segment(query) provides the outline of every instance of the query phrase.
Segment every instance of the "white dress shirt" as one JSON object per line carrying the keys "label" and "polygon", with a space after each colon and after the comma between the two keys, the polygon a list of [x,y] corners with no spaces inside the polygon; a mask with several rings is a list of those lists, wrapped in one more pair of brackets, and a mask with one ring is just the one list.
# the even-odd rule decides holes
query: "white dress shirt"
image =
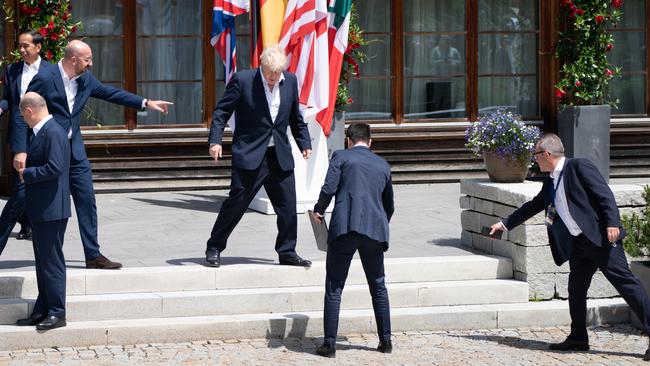
{"label": "white dress shirt", "polygon": [[72,113],[77,92],[78,88],[77,80],[80,76],[75,76],[71,79],[67,76],[60,60],[57,65],[61,74],[64,87],[66,94],[69,110],[70,113]]}
{"label": "white dress shirt", "polygon": [[47,116],[36,124],[32,129],[34,137],[34,139],[40,130],[45,124],[47,122],[54,117],[51,115],[49,115]]}
{"label": "white dress shirt", "polygon": [[569,231],[573,236],[577,236],[581,234],[581,230],[569,212],[568,203],[564,187],[563,176],[558,185],[558,178],[564,166],[565,161],[565,157],[562,157],[551,174],[554,187],[557,186],[554,205],[557,212]]}
{"label": "white dress shirt", "polygon": [[[281,98],[280,99],[279,84],[284,81],[284,76],[282,73],[277,83],[273,86],[272,90],[269,90],[269,86],[264,76],[260,66],[260,72],[262,79],[265,94],[267,103],[272,120],[273,124],[275,122],[279,109]],[[272,135],[268,146],[270,147],[275,146]]]}
{"label": "white dress shirt", "polygon": [[20,98],[22,98],[26,92],[29,85],[33,78],[38,72],[40,66],[41,60],[40,55],[36,60],[36,61],[29,65],[25,62],[23,63],[23,67],[21,79],[20,92]]}

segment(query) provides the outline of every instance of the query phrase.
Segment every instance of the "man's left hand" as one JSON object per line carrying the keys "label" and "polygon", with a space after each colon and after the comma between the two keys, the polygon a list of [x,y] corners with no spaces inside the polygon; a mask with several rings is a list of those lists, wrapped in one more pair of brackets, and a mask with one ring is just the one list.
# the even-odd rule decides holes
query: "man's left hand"
{"label": "man's left hand", "polygon": [[310,155],[311,157],[312,150],[310,149],[305,149],[307,150],[303,150],[302,155],[303,153],[303,158],[305,159],[309,159]]}
{"label": "man's left hand", "polygon": [[18,170],[18,171],[20,182],[24,183],[24,181],[23,174],[25,169],[24,167],[19,169]]}
{"label": "man's left hand", "polygon": [[617,227],[608,227],[607,230],[607,236],[608,240],[610,243],[614,243],[618,240],[620,233],[620,229]]}
{"label": "man's left hand", "polygon": [[160,112],[164,114],[168,114],[168,106],[173,104],[172,102],[156,100],[147,100],[146,104],[146,108]]}

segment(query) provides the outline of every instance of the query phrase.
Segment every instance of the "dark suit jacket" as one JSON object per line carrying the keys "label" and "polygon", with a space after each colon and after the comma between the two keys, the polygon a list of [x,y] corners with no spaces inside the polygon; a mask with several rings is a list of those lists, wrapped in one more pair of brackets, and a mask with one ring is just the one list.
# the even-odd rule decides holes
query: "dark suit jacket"
{"label": "dark suit jacket", "polygon": [[[586,158],[565,159],[564,171],[561,182],[564,187],[570,213],[585,236],[597,246],[608,245],[607,232],[607,227],[621,227],[619,213],[613,193],[593,163]],[[523,205],[503,221],[505,225],[509,230],[519,225],[542,210],[546,210],[551,202],[553,179],[549,176],[544,179],[542,188],[535,198]],[[555,261],[559,265],[569,259],[571,242],[571,237],[566,240],[559,240],[558,233],[549,231],[549,237]],[[626,231],[622,230],[620,240],[625,236]]]}
{"label": "dark suit jacket", "polygon": [[67,99],[60,71],[58,65],[54,65],[46,70],[40,70],[29,85],[28,90],[36,92],[46,100],[49,111],[66,132],[72,130],[71,140],[73,157],[77,160],[83,160],[87,158],[80,130],[80,120],[83,109],[89,98],[93,97],[129,107],[140,109],[144,98],[123,90],[104,85],[95,78],[89,70],[77,79],[78,88],[74,104],[73,111],[69,111]]}
{"label": "dark suit jacket", "polygon": [[323,215],[331,200],[335,195],[335,205],[329,224],[328,239],[330,243],[339,236],[353,232],[359,233],[384,244],[386,251],[389,240],[389,228],[388,224],[394,211],[393,192],[391,180],[391,172],[389,164],[366,147],[358,146],[347,150],[338,150],[333,153],[325,181],[320,193],[318,201],[314,207],[314,211]]}
{"label": "dark suit jacket", "polygon": [[29,218],[34,222],[59,220],[69,218],[71,214],[69,180],[70,154],[70,146],[67,136],[67,132],[54,120],[50,119],[40,130],[29,146],[26,167],[23,173],[26,193],[26,211]]}
{"label": "dark suit jacket", "polygon": [[294,162],[286,130],[289,125],[298,146],[301,151],[312,148],[308,128],[304,121],[300,111],[296,76],[288,72],[284,72],[284,81],[280,82],[279,89],[281,101],[275,123],[272,121],[264,90],[261,72],[259,68],[235,73],[227,86],[223,96],[219,101],[213,113],[213,121],[210,129],[209,144],[221,144],[225,125],[234,111],[236,120],[232,149],[232,165],[237,168],[251,170],[258,168],[261,163],[272,135],[278,162],[282,170],[287,171],[294,169]]}
{"label": "dark suit jacket", "polygon": [[[6,70],[3,87],[3,99],[0,103],[0,107],[4,112],[9,111],[11,115],[8,120],[7,133],[7,141],[11,146],[12,152],[25,152],[27,148],[26,144],[28,136],[28,132],[29,128],[20,115],[19,107],[20,97],[20,91],[24,61],[20,61],[14,64],[8,65]],[[54,66],[50,63],[41,59],[39,67],[39,71],[48,69]]]}

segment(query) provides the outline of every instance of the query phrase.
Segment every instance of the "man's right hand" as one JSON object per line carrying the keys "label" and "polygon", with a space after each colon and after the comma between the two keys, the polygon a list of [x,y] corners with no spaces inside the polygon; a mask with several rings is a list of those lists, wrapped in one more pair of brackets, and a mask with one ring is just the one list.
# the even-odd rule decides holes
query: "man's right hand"
{"label": "man's right hand", "polygon": [[495,232],[500,231],[507,231],[507,230],[504,224],[501,221],[494,224],[490,227],[491,229],[489,235],[494,235]]}
{"label": "man's right hand", "polygon": [[219,144],[212,144],[211,146],[210,144],[209,152],[210,156],[216,161],[220,158],[222,157],[222,146]]}
{"label": "man's right hand", "polygon": [[21,153],[16,153],[14,157],[13,164],[14,169],[18,171],[25,168],[26,160],[28,155],[24,152],[19,152]]}

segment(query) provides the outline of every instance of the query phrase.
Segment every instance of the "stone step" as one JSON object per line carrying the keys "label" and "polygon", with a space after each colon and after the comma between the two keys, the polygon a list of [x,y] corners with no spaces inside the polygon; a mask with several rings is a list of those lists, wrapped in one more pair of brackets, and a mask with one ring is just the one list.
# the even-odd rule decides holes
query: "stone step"
{"label": "stone step", "polygon": [[[198,265],[126,268],[116,271],[77,269],[67,269],[67,296],[127,293],[211,290],[290,287],[307,286],[323,286],[325,277],[325,261],[316,261],[311,268],[257,264],[236,264],[213,268]],[[512,260],[500,257],[473,254],[468,255],[409,258],[389,258],[385,260],[385,270],[388,283],[401,283],[447,281],[509,279],[513,278]],[[37,295],[35,272],[0,272],[0,298],[33,298]],[[350,268],[347,285],[366,284],[366,280],[359,260],[353,260]]]}
{"label": "stone step", "polygon": [[[300,337],[317,337],[323,335],[323,320],[321,311],[299,312],[213,316],[70,322],[66,327],[44,332],[37,332],[34,327],[0,326],[0,350],[35,349],[57,347],[103,345],[123,345],[145,343],[157,343],[257,338]],[[554,326],[565,326],[571,324],[566,300],[516,304],[502,304],[395,308],[391,309],[392,332],[456,329],[486,329]],[[610,324],[630,322],[630,310],[622,299],[588,300],[588,324]],[[339,335],[377,332],[372,309],[357,310],[342,310],[340,314]]]}
{"label": "stone step", "polygon": [[[319,311],[323,309],[324,286],[319,286],[190,291],[67,296],[66,307],[68,320],[77,321],[205,316],[287,312]],[[391,301],[391,306],[395,308],[449,305],[460,305],[502,303],[520,303],[528,301],[528,283],[511,280],[473,280],[471,281],[453,281],[398,283],[388,285]],[[14,324],[16,319],[24,318],[31,314],[34,299],[2,299],[0,303],[0,324]],[[364,309],[373,308],[367,285],[359,284],[346,286],[341,305],[342,309]]]}

